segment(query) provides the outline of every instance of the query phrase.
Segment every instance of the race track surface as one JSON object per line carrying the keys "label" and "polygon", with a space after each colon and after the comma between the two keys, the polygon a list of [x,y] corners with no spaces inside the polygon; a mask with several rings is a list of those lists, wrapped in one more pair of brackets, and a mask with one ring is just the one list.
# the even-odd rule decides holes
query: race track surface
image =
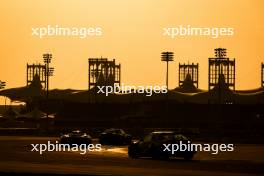
{"label": "race track surface", "polygon": [[163,160],[154,160],[150,158],[132,159],[128,158],[127,153],[127,146],[118,147],[112,146],[103,146],[102,151],[89,152],[81,156],[79,152],[45,152],[42,156],[37,152],[31,152],[32,148],[30,144],[45,143],[49,140],[54,141],[58,140],[58,138],[46,137],[34,137],[12,136],[0,136],[0,173],[4,174],[13,173],[19,174],[22,173],[33,173],[68,174],[101,175],[116,175],[120,176],[124,175],[147,176],[157,176],[178,175],[182,176],[189,175],[204,175],[202,176],[211,175],[221,176],[226,175],[240,176],[243,175],[263,175],[264,161],[264,145],[250,144],[239,144],[235,145],[235,151],[231,152],[223,152],[216,155],[213,155],[207,152],[198,152],[192,161],[185,161],[181,159]]}

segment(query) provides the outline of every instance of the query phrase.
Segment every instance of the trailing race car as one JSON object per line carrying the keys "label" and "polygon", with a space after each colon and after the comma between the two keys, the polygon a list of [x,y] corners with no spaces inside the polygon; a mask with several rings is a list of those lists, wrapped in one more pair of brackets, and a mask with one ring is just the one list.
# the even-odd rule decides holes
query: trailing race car
{"label": "trailing race car", "polygon": [[117,129],[111,128],[106,130],[102,133],[101,134],[99,138],[99,142],[104,145],[104,144],[111,145],[127,145],[131,143],[131,139],[132,139],[131,135],[128,134],[124,132],[125,131],[121,129]]}
{"label": "trailing race car", "polygon": [[158,159],[168,159],[171,157],[181,157],[185,159],[186,160],[191,160],[196,152],[192,151],[176,151],[172,153],[172,152],[165,149],[165,145],[184,143],[188,144],[188,141],[190,145],[190,141],[184,136],[176,133],[172,131],[157,131],[149,134],[143,139],[136,142],[131,143],[131,144],[128,148],[128,153],[129,157],[135,159],[139,157],[150,157]]}
{"label": "trailing race car", "polygon": [[69,145],[78,144],[76,145],[86,144],[88,145],[92,143],[92,139],[91,136],[86,133],[80,131],[80,130],[76,130],[69,133],[65,134],[63,134],[60,138],[60,143],[65,144],[71,144]]}

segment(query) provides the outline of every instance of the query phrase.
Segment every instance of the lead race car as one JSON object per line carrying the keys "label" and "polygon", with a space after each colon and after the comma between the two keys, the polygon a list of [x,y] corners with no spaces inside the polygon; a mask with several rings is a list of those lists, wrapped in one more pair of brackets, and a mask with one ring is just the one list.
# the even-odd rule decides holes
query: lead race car
{"label": "lead race car", "polygon": [[171,131],[154,131],[156,132],[152,132],[139,141],[136,141],[130,144],[128,148],[128,153],[129,157],[135,159],[141,157],[151,157],[157,159],[168,159],[171,157],[180,157],[185,159],[186,160],[191,160],[196,152],[194,151],[177,151],[171,152],[166,150],[165,147],[166,145],[184,143],[190,143],[190,142],[187,137],[184,136],[180,134],[176,134],[175,132]]}
{"label": "lead race car", "polygon": [[92,137],[88,134],[84,132],[79,131],[81,130],[76,130],[74,131],[73,131],[69,133],[63,134],[60,138],[60,143],[64,144],[68,144],[72,145],[75,144],[79,145],[84,144],[88,145],[92,143]]}
{"label": "lead race car", "polygon": [[127,145],[131,143],[132,136],[126,133],[124,130],[120,129],[110,128],[111,129],[107,129],[102,133],[101,133],[99,138],[99,142],[104,145]]}

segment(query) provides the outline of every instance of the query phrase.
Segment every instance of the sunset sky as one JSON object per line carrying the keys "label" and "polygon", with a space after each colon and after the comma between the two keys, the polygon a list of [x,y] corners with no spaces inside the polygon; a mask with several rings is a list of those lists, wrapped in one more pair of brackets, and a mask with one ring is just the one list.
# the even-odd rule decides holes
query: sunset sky
{"label": "sunset sky", "polygon": [[[236,58],[236,89],[248,89],[260,87],[260,65],[264,60],[263,52],[264,48],[264,0],[258,0],[158,0],[22,0],[0,0],[0,18],[1,24],[0,35],[1,53],[0,66],[0,80],[7,82],[7,88],[26,86],[26,64],[43,62],[42,54],[48,52],[53,54],[52,65],[55,69],[54,77],[51,78],[51,88],[70,89],[87,89],[88,75],[88,57],[102,57],[115,58],[122,66],[122,82],[127,85],[165,85],[165,63],[161,62],[160,55],[162,51],[173,51],[175,55],[174,62],[170,62],[169,83],[170,88],[178,86],[178,64],[190,62],[199,63],[200,69],[200,88],[208,89],[208,57],[214,57],[214,48],[221,47],[227,48],[229,58]],[[68,36],[55,36],[41,39],[31,35],[33,27],[42,27],[49,25],[58,25],[64,27],[101,27],[103,32],[102,36],[82,39]],[[216,40],[206,36],[189,36],[171,39],[162,35],[164,27],[175,27],[179,25],[190,25],[196,27],[229,27],[234,28],[234,35],[221,37]]]}

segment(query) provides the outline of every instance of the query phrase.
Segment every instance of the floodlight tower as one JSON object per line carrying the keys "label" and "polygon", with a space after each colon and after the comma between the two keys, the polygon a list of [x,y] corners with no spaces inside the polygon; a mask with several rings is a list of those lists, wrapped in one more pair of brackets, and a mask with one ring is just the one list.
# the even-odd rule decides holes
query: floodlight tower
{"label": "floodlight tower", "polygon": [[[221,62],[221,58],[222,59],[226,57],[226,48],[216,48],[215,51],[215,57],[216,57],[218,62]],[[220,68],[219,73],[219,75],[221,75],[223,71],[223,67],[222,64],[218,63],[220,67],[219,70]]]}
{"label": "floodlight tower", "polygon": [[40,82],[43,88],[44,87],[46,90],[46,65],[42,64],[27,64],[27,73],[26,71],[27,76],[26,85],[28,86],[33,82],[36,75],[39,77]]}
{"label": "floodlight tower", "polygon": [[190,76],[192,82],[195,87],[198,88],[198,74],[199,66],[198,62],[197,64],[191,63],[193,64],[185,64],[185,63],[183,64],[179,63],[179,87],[182,87],[188,75],[189,76]]}
{"label": "floodlight tower", "polygon": [[53,76],[54,68],[49,66],[50,62],[51,64],[52,54],[46,53],[47,54],[43,54],[43,57],[45,65],[45,69],[46,83],[46,96],[48,100],[48,98],[49,92],[48,94],[49,88],[49,77],[52,76]]}
{"label": "floodlight tower", "polygon": [[209,91],[213,89],[215,86],[219,86],[219,80],[221,74],[223,78],[224,77],[225,84],[230,88],[234,90],[235,90],[235,59],[231,59],[226,56],[226,52],[227,53],[225,48],[216,48],[215,51],[215,57],[213,58],[209,58],[209,67],[208,81],[209,79],[208,89]]}
{"label": "floodlight tower", "polygon": [[162,52],[161,55],[161,61],[165,61],[167,63],[166,66],[167,64],[166,76],[166,80],[167,92],[168,90],[168,67],[169,69],[168,64],[169,62],[174,60],[173,57],[174,57],[174,53],[172,52],[167,52],[169,51],[165,52]]}
{"label": "floodlight tower", "polygon": [[[44,54],[43,55],[43,59],[45,64],[45,68],[46,84],[46,96],[47,102],[48,104],[49,88],[49,77],[52,76],[53,76],[54,68],[49,66],[50,62],[51,64],[52,54],[46,53]],[[47,121],[48,119],[48,112],[47,114]]]}
{"label": "floodlight tower", "polygon": [[4,89],[6,85],[6,82],[4,82],[0,80],[0,89]]}
{"label": "floodlight tower", "polygon": [[218,58],[225,58],[226,56],[226,48],[216,48],[215,51],[215,57]]}

